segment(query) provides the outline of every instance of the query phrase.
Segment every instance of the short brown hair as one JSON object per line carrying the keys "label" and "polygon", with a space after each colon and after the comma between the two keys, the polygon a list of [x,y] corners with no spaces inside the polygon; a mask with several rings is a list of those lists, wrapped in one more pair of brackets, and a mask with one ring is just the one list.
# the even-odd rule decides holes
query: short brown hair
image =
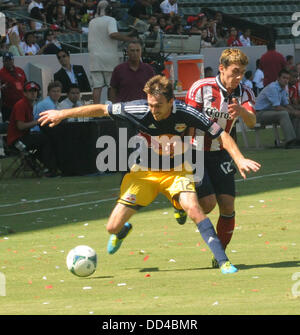
{"label": "short brown hair", "polygon": [[248,64],[248,57],[239,49],[235,48],[231,48],[229,49],[225,49],[222,53],[220,57],[219,62],[221,64],[226,68],[232,64],[236,64],[244,66],[247,66]]}
{"label": "short brown hair", "polygon": [[145,84],[144,91],[147,95],[148,94],[156,96],[160,95],[164,95],[166,97],[167,101],[170,101],[173,97],[174,99],[173,87],[172,82],[166,77],[161,75],[157,75],[148,80],[149,81]]}
{"label": "short brown hair", "polygon": [[51,82],[50,82],[47,88],[47,92],[49,93],[51,89],[55,88],[60,87],[62,91],[62,85],[60,81],[53,81]]}

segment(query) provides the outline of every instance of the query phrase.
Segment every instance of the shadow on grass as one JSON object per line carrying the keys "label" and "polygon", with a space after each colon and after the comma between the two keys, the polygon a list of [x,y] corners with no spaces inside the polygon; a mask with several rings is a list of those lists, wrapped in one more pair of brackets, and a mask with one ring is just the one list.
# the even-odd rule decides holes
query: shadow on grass
{"label": "shadow on grass", "polygon": [[[260,264],[235,264],[236,267],[240,270],[245,270],[259,268],[282,268],[295,267],[299,267],[300,265],[300,260],[298,261],[289,261],[279,262]],[[140,272],[171,272],[188,271],[211,270],[212,268],[213,267],[192,268],[170,269],[160,269],[157,267],[154,267],[150,268],[126,268],[126,270],[137,270]]]}
{"label": "shadow on grass", "polygon": [[287,261],[270,263],[260,264],[235,264],[236,267],[240,270],[244,270],[256,268],[282,268],[295,267],[299,267],[300,265],[300,261],[298,260],[296,261]]}

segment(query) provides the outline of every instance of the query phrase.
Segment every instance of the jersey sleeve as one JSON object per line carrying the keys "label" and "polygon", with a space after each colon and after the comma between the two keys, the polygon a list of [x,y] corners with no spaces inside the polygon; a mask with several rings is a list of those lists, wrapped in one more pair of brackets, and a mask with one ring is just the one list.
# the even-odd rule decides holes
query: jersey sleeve
{"label": "jersey sleeve", "polygon": [[255,105],[255,97],[254,93],[251,88],[247,87],[248,86],[243,86],[243,91],[241,105],[249,111],[253,112],[252,113],[256,114]]}
{"label": "jersey sleeve", "polygon": [[204,113],[193,107],[194,106],[187,105],[186,108],[184,119],[190,128],[191,127],[202,130],[203,131],[210,135],[211,138],[214,139],[219,137],[223,131],[223,130],[217,123],[213,121]]}

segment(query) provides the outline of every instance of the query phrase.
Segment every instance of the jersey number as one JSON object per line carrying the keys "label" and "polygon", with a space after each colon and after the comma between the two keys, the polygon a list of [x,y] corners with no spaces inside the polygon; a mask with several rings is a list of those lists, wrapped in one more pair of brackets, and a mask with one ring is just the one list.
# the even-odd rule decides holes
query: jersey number
{"label": "jersey number", "polygon": [[220,164],[220,166],[222,170],[226,175],[232,172],[233,172],[233,168],[232,167],[231,162],[224,162]]}

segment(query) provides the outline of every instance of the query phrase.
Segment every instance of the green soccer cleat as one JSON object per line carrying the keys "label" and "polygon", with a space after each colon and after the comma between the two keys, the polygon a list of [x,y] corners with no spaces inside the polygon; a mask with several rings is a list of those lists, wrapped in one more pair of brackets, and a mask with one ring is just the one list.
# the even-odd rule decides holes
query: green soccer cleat
{"label": "green soccer cleat", "polygon": [[212,257],[212,268],[219,268],[219,265],[215,257],[213,255]]}
{"label": "green soccer cleat", "polygon": [[186,212],[182,209],[176,209],[175,207],[174,212],[174,216],[178,224],[182,225],[185,224],[187,217],[187,216]]}
{"label": "green soccer cleat", "polygon": [[126,237],[130,233],[132,229],[132,225],[130,223],[126,222],[121,230],[118,234],[118,235],[122,235],[122,238],[117,238],[119,237],[115,234],[112,234],[109,239],[107,246],[107,252],[110,254],[114,254],[121,246],[123,241]]}
{"label": "green soccer cleat", "polygon": [[238,269],[234,266],[228,261],[224,263],[220,268],[221,268],[221,272],[224,274],[229,274],[234,273],[238,271]]}

